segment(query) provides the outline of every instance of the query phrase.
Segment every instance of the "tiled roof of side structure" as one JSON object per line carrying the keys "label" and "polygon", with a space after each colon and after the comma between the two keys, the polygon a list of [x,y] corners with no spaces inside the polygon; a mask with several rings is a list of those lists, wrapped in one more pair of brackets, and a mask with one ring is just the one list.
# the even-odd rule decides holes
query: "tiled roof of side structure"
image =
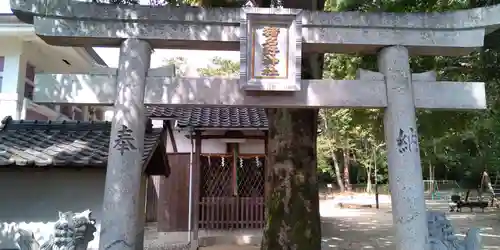
{"label": "tiled roof of side structure", "polygon": [[[22,120],[18,121],[14,121],[7,117],[2,122],[0,126],[0,166],[16,165],[19,166],[47,166],[64,167],[68,166],[75,167],[79,166],[86,167],[106,167],[109,147],[111,126],[110,122],[51,121],[26,121]],[[162,131],[154,129],[145,134],[143,164],[148,160],[157,147],[160,140]]]}
{"label": "tiled roof of side structure", "polygon": [[146,105],[146,115],[147,117],[156,118],[173,118],[178,117],[183,109],[184,108],[179,108],[169,107],[154,105]]}
{"label": "tiled roof of side structure", "polygon": [[188,127],[219,128],[249,128],[264,129],[268,127],[268,121],[264,108],[228,107],[200,107],[178,108],[159,106],[147,106],[146,108],[148,116],[152,118],[172,118],[177,120],[177,125],[180,127]]}

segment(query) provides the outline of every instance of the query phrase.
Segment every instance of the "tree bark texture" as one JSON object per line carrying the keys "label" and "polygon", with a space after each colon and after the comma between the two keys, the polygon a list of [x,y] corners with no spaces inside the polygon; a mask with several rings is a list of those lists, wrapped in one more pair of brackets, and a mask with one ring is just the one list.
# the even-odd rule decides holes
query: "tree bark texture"
{"label": "tree bark texture", "polygon": [[316,168],[316,154],[317,110],[311,109],[268,109],[269,131],[269,163],[270,171],[267,180],[272,192],[266,202],[267,223],[265,228],[262,246],[261,250],[317,250],[321,249],[321,231],[320,226],[319,203]]}
{"label": "tree bark texture", "polygon": [[350,183],[350,174],[349,170],[350,164],[350,153],[348,148],[344,148],[343,152],[344,164],[343,174],[344,180],[343,179],[345,187],[344,188],[345,191],[352,191],[352,189]]}
{"label": "tree bark texture", "polygon": [[341,192],[343,192],[345,191],[345,187],[342,179],[342,175],[340,171],[339,163],[335,150],[332,145],[331,152],[334,170],[337,182],[338,185]]}
{"label": "tree bark texture", "polygon": [[[486,189],[488,193],[494,194],[495,192],[492,184],[491,179],[488,174],[486,170],[485,172],[484,170],[483,175],[481,186],[484,187],[486,187],[482,189]],[[485,190],[481,190],[482,193]]]}
{"label": "tree bark texture", "polygon": [[367,184],[366,191],[367,193],[371,193],[372,191],[372,167],[370,166],[368,166],[367,171]]}

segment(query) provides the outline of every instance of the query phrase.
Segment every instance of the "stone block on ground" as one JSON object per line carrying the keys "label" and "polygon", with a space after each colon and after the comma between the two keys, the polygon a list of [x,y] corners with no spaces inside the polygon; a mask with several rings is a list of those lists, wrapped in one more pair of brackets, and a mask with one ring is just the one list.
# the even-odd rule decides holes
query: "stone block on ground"
{"label": "stone block on ground", "polygon": [[481,246],[481,237],[479,233],[479,229],[475,228],[470,228],[464,240],[460,240],[456,235],[453,227],[450,221],[446,217],[445,212],[427,211],[427,216],[429,235],[430,250],[480,250]]}

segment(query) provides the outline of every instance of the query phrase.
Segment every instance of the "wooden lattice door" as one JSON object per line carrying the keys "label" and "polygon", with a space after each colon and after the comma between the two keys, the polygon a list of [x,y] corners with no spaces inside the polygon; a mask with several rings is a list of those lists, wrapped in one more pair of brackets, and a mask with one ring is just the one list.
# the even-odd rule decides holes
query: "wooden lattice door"
{"label": "wooden lattice door", "polygon": [[235,158],[231,155],[221,155],[217,156],[203,156],[200,160],[201,164],[200,168],[201,172],[200,209],[200,228],[207,229],[240,229],[259,228],[263,227],[264,219],[264,178],[265,158],[262,156],[245,156],[241,155]]}

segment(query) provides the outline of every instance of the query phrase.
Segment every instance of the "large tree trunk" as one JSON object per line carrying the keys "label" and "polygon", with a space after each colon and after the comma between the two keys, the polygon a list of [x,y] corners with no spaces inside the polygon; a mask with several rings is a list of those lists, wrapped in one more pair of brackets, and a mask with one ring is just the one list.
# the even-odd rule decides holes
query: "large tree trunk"
{"label": "large tree trunk", "polygon": [[271,189],[271,193],[266,202],[267,221],[261,250],[285,250],[298,249],[317,250],[321,249],[321,237],[318,190],[317,182],[316,155],[317,110],[311,109],[267,109],[269,124],[269,157],[270,175],[267,181]]}

